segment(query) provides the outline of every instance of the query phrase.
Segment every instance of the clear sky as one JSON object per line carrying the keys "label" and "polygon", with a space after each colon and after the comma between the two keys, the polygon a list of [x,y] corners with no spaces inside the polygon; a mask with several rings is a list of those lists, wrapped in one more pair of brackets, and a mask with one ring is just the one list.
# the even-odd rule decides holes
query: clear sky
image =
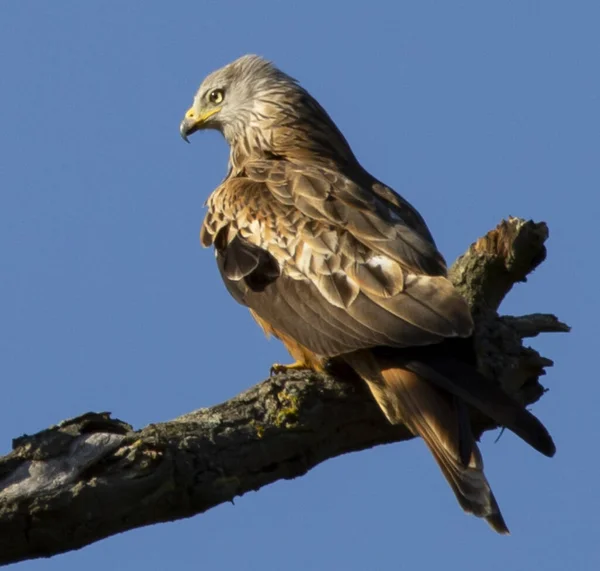
{"label": "clear sky", "polygon": [[212,253],[200,248],[198,237],[205,199],[226,173],[227,147],[218,133],[198,133],[188,147],[179,139],[178,125],[204,75],[247,52],[265,55],[303,83],[333,116],[366,168],[418,206],[449,262],[508,214],[549,222],[549,259],[525,284],[516,287],[502,308],[506,313],[553,312],[574,327],[573,333],[535,338],[531,344],[556,362],[543,381],[550,390],[534,410],[552,431],[559,451],[553,460],[542,457],[510,434],[487,434],[482,441],[487,473],[513,535],[497,537],[484,522],[463,514],[421,441],[383,447],[328,461],[299,480],[281,482],[189,520],[132,531],[60,557],[19,564],[22,570],[188,569],[359,570],[381,569],[550,570],[600,568],[597,420],[600,392],[596,370],[599,314],[596,227],[600,213],[600,38],[599,2],[384,1],[204,1],[156,2],[19,0],[0,4],[0,379],[0,453],[9,452],[11,439],[90,410],[109,411],[138,428],[225,400],[266,377],[271,363],[288,359],[278,341],[267,341],[245,310],[230,299],[218,276]]}

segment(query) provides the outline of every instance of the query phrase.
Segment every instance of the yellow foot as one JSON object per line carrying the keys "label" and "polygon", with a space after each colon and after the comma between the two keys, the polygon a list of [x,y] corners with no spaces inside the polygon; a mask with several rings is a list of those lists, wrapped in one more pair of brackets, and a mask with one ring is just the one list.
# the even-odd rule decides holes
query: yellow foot
{"label": "yellow foot", "polygon": [[297,361],[292,364],[285,365],[276,363],[271,366],[270,373],[271,376],[278,374],[282,374],[291,371],[309,370],[311,367],[305,363],[301,361]]}

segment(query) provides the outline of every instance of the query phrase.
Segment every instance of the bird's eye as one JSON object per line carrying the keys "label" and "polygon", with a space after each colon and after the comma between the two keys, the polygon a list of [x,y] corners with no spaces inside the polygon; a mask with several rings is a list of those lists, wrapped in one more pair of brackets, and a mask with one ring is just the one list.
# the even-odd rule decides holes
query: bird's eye
{"label": "bird's eye", "polygon": [[216,89],[212,91],[211,91],[208,96],[209,101],[214,104],[219,104],[223,101],[224,97],[224,91],[221,89]]}

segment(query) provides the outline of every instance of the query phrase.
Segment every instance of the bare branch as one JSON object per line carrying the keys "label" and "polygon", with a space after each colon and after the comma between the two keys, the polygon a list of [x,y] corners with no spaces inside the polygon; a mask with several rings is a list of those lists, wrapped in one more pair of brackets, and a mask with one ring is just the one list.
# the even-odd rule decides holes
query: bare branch
{"label": "bare branch", "polygon": [[[223,404],[189,413],[169,422],[151,425],[139,431],[105,413],[89,413],[33,435],[15,439],[12,453],[0,459],[0,565],[73,550],[127,529],[196,515],[251,490],[256,490],[277,480],[297,477],[329,458],[381,444],[413,438],[404,427],[389,425],[360,382],[310,373],[293,373],[270,378]],[[482,372],[499,382],[512,395],[530,405],[545,392],[538,379],[552,362],[522,344],[521,339],[541,332],[568,331],[568,327],[549,315],[499,318],[495,310],[516,281],[522,281],[545,258],[546,225],[510,218],[475,243],[451,268],[451,278],[472,305],[476,322],[478,355]],[[492,427],[487,419],[472,417],[477,434]]]}
{"label": "bare branch", "polygon": [[513,328],[521,338],[528,338],[535,337],[541,333],[550,332],[569,332],[571,328],[563,322],[559,321],[557,317],[551,314],[546,314],[536,313],[517,317],[513,316],[503,316],[502,320]]}
{"label": "bare branch", "polygon": [[470,246],[467,252],[454,263],[449,272],[450,278],[470,304],[475,312],[484,308],[497,310],[500,304],[515,283],[526,281],[526,277],[546,258],[546,249],[544,244],[548,237],[549,232],[546,224],[510,217]]}

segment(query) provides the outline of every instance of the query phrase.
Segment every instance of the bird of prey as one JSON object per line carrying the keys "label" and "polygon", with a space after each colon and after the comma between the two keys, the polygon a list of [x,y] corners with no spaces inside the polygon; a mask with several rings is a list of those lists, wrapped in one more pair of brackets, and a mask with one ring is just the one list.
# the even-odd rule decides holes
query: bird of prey
{"label": "bird of prey", "polygon": [[501,426],[506,427],[543,454],[552,457],[556,448],[543,423],[477,371],[472,340],[473,322],[468,305],[448,279],[446,265],[422,217],[406,200],[366,171],[358,161],[343,135],[322,106],[295,80],[261,57],[248,54],[205,77],[179,128],[183,139],[202,128],[221,131],[230,146],[228,174],[207,200],[208,210],[200,232],[203,246],[214,246],[221,277],[232,296],[247,308],[265,332],[280,339],[296,361],[293,365],[274,365],[275,370],[308,368],[320,371],[337,363],[354,370],[365,382],[390,423],[402,423],[425,441],[464,510],[487,520],[495,532],[509,532],[485,475],[482,459],[471,430],[467,406],[475,407]]}

